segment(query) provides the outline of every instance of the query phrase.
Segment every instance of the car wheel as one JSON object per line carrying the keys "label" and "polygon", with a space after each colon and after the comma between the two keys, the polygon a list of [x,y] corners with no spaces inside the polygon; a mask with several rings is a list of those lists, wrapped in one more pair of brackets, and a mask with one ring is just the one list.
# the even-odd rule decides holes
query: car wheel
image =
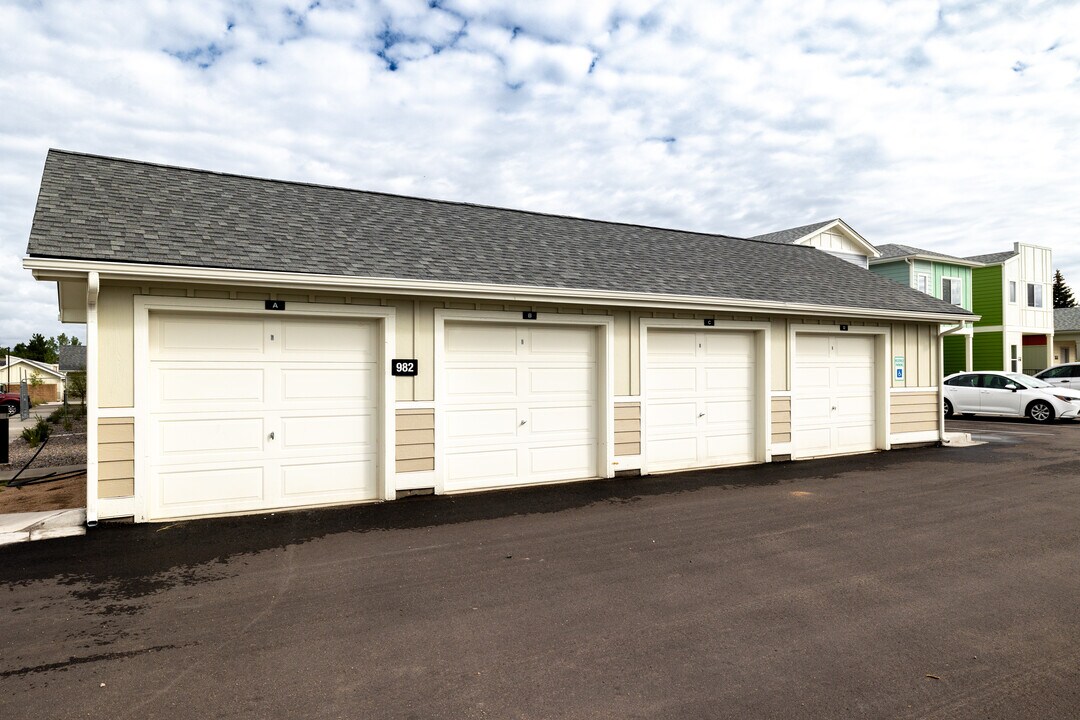
{"label": "car wheel", "polygon": [[16,415],[18,412],[18,407],[12,404],[5,405],[6,413],[9,417]]}
{"label": "car wheel", "polygon": [[950,418],[954,415],[954,410],[953,406],[949,400],[945,398],[944,403],[944,418]]}
{"label": "car wheel", "polygon": [[1049,403],[1042,401],[1035,401],[1028,408],[1028,416],[1034,421],[1040,423],[1046,423],[1054,420],[1054,411],[1052,407]]}

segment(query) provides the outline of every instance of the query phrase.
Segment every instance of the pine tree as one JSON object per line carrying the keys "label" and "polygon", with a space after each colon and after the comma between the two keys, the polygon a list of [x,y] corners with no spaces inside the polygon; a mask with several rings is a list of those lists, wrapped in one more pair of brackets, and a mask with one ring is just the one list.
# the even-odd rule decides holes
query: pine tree
{"label": "pine tree", "polygon": [[1054,308],[1071,308],[1076,307],[1076,301],[1070,288],[1066,285],[1061,271],[1057,270],[1054,277],[1053,292],[1053,304]]}

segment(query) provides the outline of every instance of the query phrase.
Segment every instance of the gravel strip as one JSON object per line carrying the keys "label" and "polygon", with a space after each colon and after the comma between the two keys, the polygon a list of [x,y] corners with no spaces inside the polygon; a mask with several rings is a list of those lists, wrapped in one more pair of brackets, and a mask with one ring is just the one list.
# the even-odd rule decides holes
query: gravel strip
{"label": "gravel strip", "polygon": [[[71,431],[64,430],[62,426],[53,426],[51,435],[43,450],[32,463],[31,468],[38,468],[85,464],[87,459],[86,428],[85,421],[75,422]],[[9,449],[9,458],[10,462],[9,466],[0,465],[0,470],[16,470],[22,467],[40,447],[32,448],[20,437],[12,440]]]}

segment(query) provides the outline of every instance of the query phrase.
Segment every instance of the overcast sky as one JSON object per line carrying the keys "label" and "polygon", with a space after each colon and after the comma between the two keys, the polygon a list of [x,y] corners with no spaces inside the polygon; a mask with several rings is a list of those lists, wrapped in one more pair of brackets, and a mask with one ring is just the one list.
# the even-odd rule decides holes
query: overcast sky
{"label": "overcast sky", "polygon": [[751,235],[840,216],[874,244],[896,242],[962,255],[1008,250],[1017,239],[1051,246],[1067,281],[1080,291],[1080,42],[1080,2],[872,2],[654,2],[595,0],[495,3],[472,0],[350,2],[58,1],[0,3],[0,345],[82,327],[57,324],[55,284],[35,282],[21,267],[46,150],[52,147],[262,176],[736,235]]}

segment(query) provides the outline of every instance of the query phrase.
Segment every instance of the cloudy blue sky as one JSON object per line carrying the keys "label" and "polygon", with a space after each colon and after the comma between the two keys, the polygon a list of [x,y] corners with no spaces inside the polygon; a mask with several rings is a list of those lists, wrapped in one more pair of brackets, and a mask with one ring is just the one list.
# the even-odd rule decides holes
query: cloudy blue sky
{"label": "cloudy blue sky", "polygon": [[0,324],[0,345],[72,328],[56,324],[55,286],[36,282],[21,267],[43,161],[51,147],[294,180],[747,236],[840,215],[873,243],[899,242],[962,255],[1005,250],[1017,239],[1050,245],[1068,281],[1080,290],[1080,141],[1080,2],[1018,1],[657,2],[608,0],[495,3],[473,0],[258,2],[140,0],[7,2],[0,2]]}

